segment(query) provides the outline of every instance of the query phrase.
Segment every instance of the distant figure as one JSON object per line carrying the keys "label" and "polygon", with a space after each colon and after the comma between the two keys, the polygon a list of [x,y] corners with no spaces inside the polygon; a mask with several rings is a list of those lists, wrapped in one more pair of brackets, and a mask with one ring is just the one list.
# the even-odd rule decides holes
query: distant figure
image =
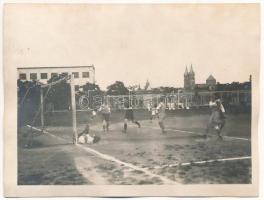
{"label": "distant figure", "polygon": [[148,111],[149,115],[149,118],[152,123],[153,116],[152,118],[152,116],[153,106],[151,101],[147,106]]}
{"label": "distant figure", "polygon": [[212,111],[211,115],[209,119],[209,121],[207,125],[206,131],[205,138],[207,138],[209,131],[212,127],[216,131],[218,135],[218,139],[222,140],[223,138],[221,134],[221,132],[225,124],[225,114],[224,116],[225,110],[219,98],[214,102],[210,101],[209,106],[211,107]]}
{"label": "distant figure", "polygon": [[155,105],[152,105],[150,112],[151,112],[150,115],[150,120],[152,123],[152,120],[156,117],[158,112],[157,109],[157,104],[153,104]]}
{"label": "distant figure", "polygon": [[109,129],[109,124],[111,111],[109,106],[108,106],[106,102],[104,104],[103,103],[99,109],[99,112],[101,112],[103,120],[103,129],[104,133],[106,130],[108,133]]}
{"label": "distant figure", "polygon": [[149,112],[151,111],[152,103],[151,102],[147,104],[147,108]]}
{"label": "distant figure", "polygon": [[93,121],[96,117],[97,114],[96,109],[93,109],[92,112],[91,120]]}
{"label": "distant figure", "polygon": [[166,107],[164,103],[164,99],[161,99],[160,102],[157,107],[158,117],[159,125],[163,134],[166,133],[164,123],[164,121],[166,117]]}
{"label": "distant figure", "polygon": [[127,131],[127,127],[128,129],[127,125],[128,121],[130,121],[138,126],[139,129],[141,126],[139,122],[134,120],[134,114],[132,106],[127,105],[125,109],[124,124],[123,134],[124,133],[128,132]]}

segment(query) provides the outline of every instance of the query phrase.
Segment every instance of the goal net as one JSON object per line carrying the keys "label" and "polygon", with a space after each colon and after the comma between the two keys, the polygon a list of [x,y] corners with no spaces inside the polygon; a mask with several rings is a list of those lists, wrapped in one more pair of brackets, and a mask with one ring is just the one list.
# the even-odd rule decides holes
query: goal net
{"label": "goal net", "polygon": [[[34,81],[29,81],[23,82],[18,79],[18,142],[23,141],[24,145],[30,147],[33,145],[34,137],[41,136],[41,135],[50,134],[50,132],[58,132],[67,131],[68,135],[71,135],[72,142],[75,143],[77,142],[77,133],[76,110],[76,99],[74,82],[74,78],[70,76],[63,76],[59,75],[49,80],[47,84],[42,84],[38,82]],[[56,113],[55,109],[60,112]],[[63,116],[67,116],[66,118]]]}

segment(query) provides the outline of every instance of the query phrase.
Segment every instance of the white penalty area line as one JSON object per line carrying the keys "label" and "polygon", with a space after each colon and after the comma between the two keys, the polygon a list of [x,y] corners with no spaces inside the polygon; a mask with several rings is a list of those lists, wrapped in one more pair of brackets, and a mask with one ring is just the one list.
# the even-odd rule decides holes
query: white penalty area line
{"label": "white penalty area line", "polygon": [[[176,132],[188,133],[191,134],[199,135],[203,135],[206,133],[195,132],[182,130],[176,129],[166,129],[165,127],[165,130]],[[239,140],[250,141],[250,139],[246,138],[236,137],[228,136],[224,136],[222,137],[227,138]],[[149,126],[143,126],[141,127],[149,128],[157,130],[160,130],[160,128],[153,127]]]}
{"label": "white penalty area line", "polygon": [[231,161],[242,160],[246,160],[251,159],[251,156],[246,156],[242,157],[238,157],[228,158],[216,159],[201,161],[190,162],[180,163],[166,165],[156,166],[152,168],[156,169],[160,169],[168,167],[169,167],[186,166],[196,164],[205,164],[215,162],[220,162]]}
{"label": "white penalty area line", "polygon": [[163,176],[158,175],[151,172],[145,168],[139,167],[129,163],[127,163],[115,158],[115,157],[105,154],[99,152],[93,149],[88,147],[84,147],[78,144],[77,145],[77,146],[88,152],[96,155],[103,159],[120,164],[121,165],[125,166],[134,170],[137,170],[143,172],[148,175],[152,177],[156,177],[160,179],[166,184],[179,184],[179,183],[167,178]]}
{"label": "white penalty area line", "polygon": [[[88,152],[98,156],[99,157],[105,160],[107,160],[125,166],[134,170],[142,171],[144,173],[152,177],[156,177],[160,179],[166,184],[181,184],[177,182],[160,175],[155,174],[151,172],[147,169],[133,165],[134,164],[127,163],[116,158],[112,156],[106,154],[100,153],[100,152],[86,146],[86,147],[83,146],[79,144],[76,144],[76,146]],[[45,133],[51,136],[65,141],[67,139],[62,138],[51,133],[47,131],[43,131]],[[42,131],[42,130],[38,128],[27,125],[27,127],[29,127],[33,129],[38,131]]]}

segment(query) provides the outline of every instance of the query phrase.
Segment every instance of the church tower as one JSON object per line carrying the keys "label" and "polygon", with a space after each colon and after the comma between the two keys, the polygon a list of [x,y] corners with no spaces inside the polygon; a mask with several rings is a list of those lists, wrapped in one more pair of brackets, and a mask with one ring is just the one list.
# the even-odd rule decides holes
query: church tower
{"label": "church tower", "polygon": [[187,65],[185,70],[184,77],[184,89],[188,89],[189,87],[189,75],[187,67]]}
{"label": "church tower", "polygon": [[189,74],[189,88],[190,90],[194,90],[195,86],[195,74],[193,70],[192,63],[191,66]]}
{"label": "church tower", "polygon": [[187,65],[186,67],[184,75],[184,89],[187,90],[194,90],[195,88],[195,73],[194,73],[192,65],[191,65],[189,73],[188,70]]}

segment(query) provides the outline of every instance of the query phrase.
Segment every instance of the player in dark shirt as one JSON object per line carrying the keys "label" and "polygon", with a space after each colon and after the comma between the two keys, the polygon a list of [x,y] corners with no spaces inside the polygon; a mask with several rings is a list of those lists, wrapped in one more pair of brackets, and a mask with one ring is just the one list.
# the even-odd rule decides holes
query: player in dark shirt
{"label": "player in dark shirt", "polygon": [[99,109],[100,113],[101,112],[103,119],[103,128],[104,132],[107,131],[108,133],[109,129],[109,123],[111,111],[110,108],[106,102],[104,104],[103,103]]}
{"label": "player in dark shirt", "polygon": [[125,110],[124,123],[124,128],[123,133],[126,133],[127,131],[127,125],[128,121],[130,121],[135,124],[140,128],[141,126],[139,122],[137,121],[135,121],[134,116],[134,114],[132,106],[126,106]]}

